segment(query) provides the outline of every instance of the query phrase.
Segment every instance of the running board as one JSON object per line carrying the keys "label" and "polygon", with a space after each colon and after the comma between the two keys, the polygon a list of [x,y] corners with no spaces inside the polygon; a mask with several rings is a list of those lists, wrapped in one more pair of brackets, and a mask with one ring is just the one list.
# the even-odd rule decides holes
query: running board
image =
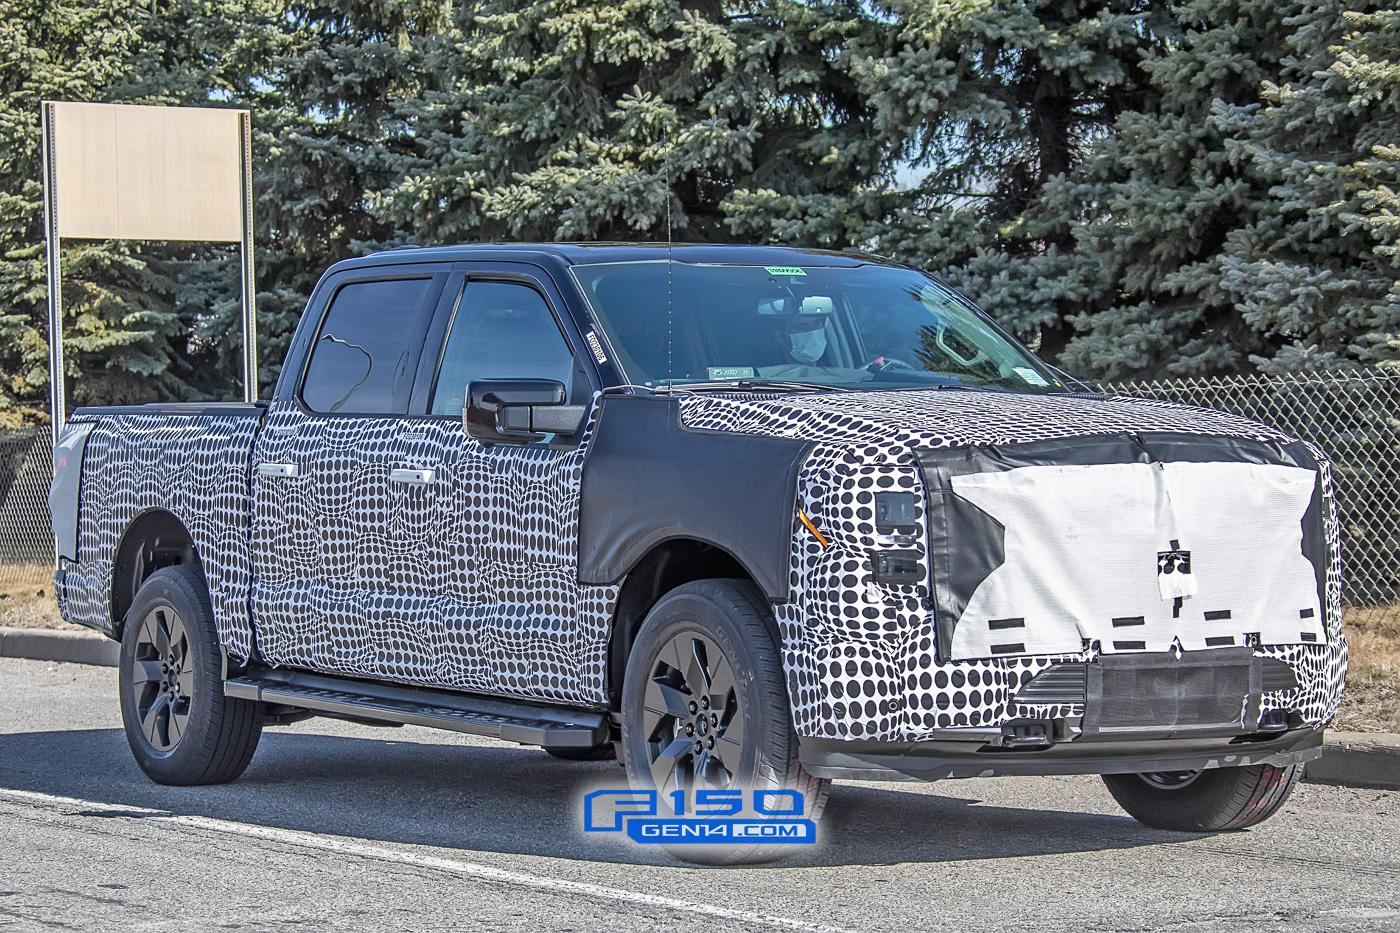
{"label": "running board", "polygon": [[294,671],[265,669],[252,671],[223,683],[226,696],[288,706],[334,716],[388,723],[416,725],[490,737],[548,748],[586,748],[605,743],[610,736],[608,719],[605,713],[449,692],[427,688],[387,684]]}

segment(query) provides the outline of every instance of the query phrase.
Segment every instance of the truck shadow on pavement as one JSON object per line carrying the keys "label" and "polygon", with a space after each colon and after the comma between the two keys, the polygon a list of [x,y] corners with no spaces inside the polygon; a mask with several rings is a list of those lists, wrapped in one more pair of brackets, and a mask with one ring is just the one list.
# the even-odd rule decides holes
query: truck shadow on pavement
{"label": "truck shadow on pavement", "polygon": [[[135,765],[119,728],[0,734],[0,787],[70,797],[94,804],[85,814],[95,817],[130,816],[120,808],[137,807],[355,839],[450,849],[464,859],[479,851],[628,864],[681,865],[663,852],[640,848],[616,837],[581,833],[581,798],[589,789],[627,786],[622,770],[615,762],[583,763],[556,760],[536,749],[455,741],[418,742],[423,733],[383,731],[385,738],[266,731],[252,764],[240,780],[222,786],[166,787],[150,782]],[[939,784],[942,793],[903,792],[895,785],[840,783],[834,786],[817,845],[774,864],[779,867],[948,862],[1125,849],[1200,837],[1149,830],[1122,816],[1040,809],[1031,795],[1024,808],[990,805],[959,794],[962,781]]]}

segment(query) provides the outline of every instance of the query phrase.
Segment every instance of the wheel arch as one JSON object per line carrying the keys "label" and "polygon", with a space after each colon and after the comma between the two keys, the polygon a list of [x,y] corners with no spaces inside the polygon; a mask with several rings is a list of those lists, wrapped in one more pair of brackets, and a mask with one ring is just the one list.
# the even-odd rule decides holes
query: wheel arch
{"label": "wheel arch", "polygon": [[168,509],[150,508],[140,512],[127,524],[115,553],[112,568],[110,604],[113,637],[120,638],[126,615],[140,587],[152,573],[165,567],[179,565],[192,566],[204,579],[204,571],[193,537],[183,522]]}
{"label": "wheel arch", "polygon": [[686,583],[704,579],[724,579],[743,580],[759,588],[755,576],[739,559],[723,546],[695,537],[672,537],[655,544],[637,561],[624,577],[614,610],[609,639],[606,688],[610,707],[615,710],[620,708],[623,677],[632,645],[644,619],[653,606],[669,592]]}

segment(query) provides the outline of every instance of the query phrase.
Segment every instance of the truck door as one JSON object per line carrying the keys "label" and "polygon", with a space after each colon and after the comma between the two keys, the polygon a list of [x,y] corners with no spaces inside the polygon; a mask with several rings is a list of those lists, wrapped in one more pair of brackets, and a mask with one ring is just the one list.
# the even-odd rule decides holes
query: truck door
{"label": "truck door", "polygon": [[461,423],[467,383],[479,379],[547,379],[565,385],[571,406],[591,403],[592,375],[564,323],[562,299],[547,276],[525,263],[460,263],[460,272],[448,283],[428,344],[442,352],[424,364],[413,416],[404,423],[401,467],[423,471],[422,507],[428,533],[419,566],[429,603],[410,623],[423,650],[412,679],[462,690],[571,702],[597,702],[605,698],[603,682],[609,617],[616,587],[580,585],[577,558],[579,494],[588,431],[569,437],[548,435],[535,442],[486,444],[466,434]]}
{"label": "truck door", "polygon": [[411,475],[395,471],[406,459],[405,425],[429,327],[449,273],[448,266],[423,264],[360,269],[331,276],[317,289],[285,364],[298,370],[284,374],[254,448],[252,542],[253,612],[256,647],[261,658],[271,664],[361,676],[414,671],[415,633],[408,622],[430,599],[424,552],[433,533],[425,511],[430,503]]}

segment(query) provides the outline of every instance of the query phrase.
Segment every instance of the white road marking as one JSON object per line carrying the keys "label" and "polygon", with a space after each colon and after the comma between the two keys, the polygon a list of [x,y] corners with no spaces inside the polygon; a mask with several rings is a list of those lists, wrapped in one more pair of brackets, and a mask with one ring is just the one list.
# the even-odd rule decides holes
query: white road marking
{"label": "white road marking", "polygon": [[214,818],[179,814],[133,805],[94,801],[0,787],[0,799],[32,805],[55,807],[100,808],[132,813],[142,819],[313,849],[338,854],[398,863],[485,881],[514,885],[557,894],[566,893],[683,913],[695,914],[740,923],[817,933],[845,933],[842,928],[810,923],[796,919],[716,906],[596,884],[508,870],[474,862],[443,858],[314,834],[309,832],[248,824]]}

